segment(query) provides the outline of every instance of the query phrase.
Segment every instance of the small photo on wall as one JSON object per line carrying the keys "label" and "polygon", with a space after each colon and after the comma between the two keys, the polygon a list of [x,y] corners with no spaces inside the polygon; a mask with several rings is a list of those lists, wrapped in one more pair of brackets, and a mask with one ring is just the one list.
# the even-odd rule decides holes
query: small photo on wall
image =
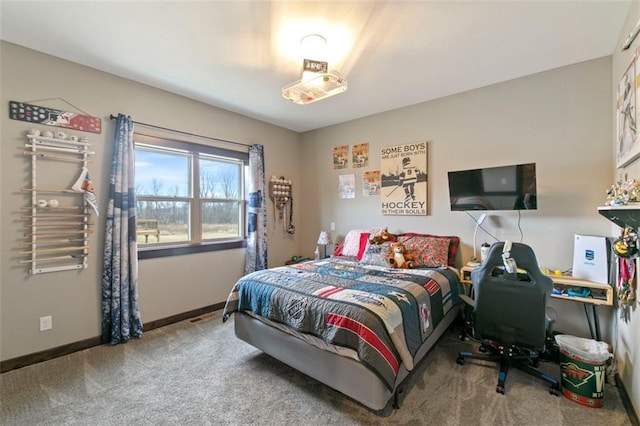
{"label": "small photo on wall", "polygon": [[333,154],[332,152],[333,160],[333,166],[334,170],[344,169],[348,167],[348,145],[339,146],[333,147]]}
{"label": "small photo on wall", "polygon": [[352,162],[353,168],[361,168],[368,167],[369,163],[369,143],[362,143],[360,144],[354,144],[352,147]]}
{"label": "small photo on wall", "polygon": [[363,181],[363,196],[374,196],[380,194],[380,179],[381,173],[378,169],[377,171],[368,171],[364,172]]}
{"label": "small photo on wall", "polygon": [[355,198],[355,174],[348,174],[346,175],[339,175],[339,193],[341,199],[351,199]]}

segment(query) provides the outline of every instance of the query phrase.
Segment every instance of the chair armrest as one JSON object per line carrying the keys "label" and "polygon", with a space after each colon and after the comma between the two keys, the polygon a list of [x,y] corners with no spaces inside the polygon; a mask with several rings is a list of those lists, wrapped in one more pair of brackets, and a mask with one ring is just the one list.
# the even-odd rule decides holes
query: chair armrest
{"label": "chair armrest", "polygon": [[459,297],[468,305],[473,308],[475,308],[475,301],[470,297],[464,294],[460,294]]}

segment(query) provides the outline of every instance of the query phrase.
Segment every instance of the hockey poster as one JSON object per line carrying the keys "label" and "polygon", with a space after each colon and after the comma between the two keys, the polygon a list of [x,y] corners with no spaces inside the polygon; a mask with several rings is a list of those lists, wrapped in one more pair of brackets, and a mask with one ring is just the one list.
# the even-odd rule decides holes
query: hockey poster
{"label": "hockey poster", "polygon": [[333,166],[334,170],[344,169],[348,167],[348,145],[341,146],[337,146],[332,148]]}
{"label": "hockey poster", "polygon": [[363,196],[366,197],[378,195],[380,194],[380,170],[374,171],[365,171],[363,178]]}
{"label": "hockey poster", "polygon": [[352,168],[361,168],[368,167],[369,163],[369,143],[362,143],[360,144],[354,144],[352,147]]}
{"label": "hockey poster", "polygon": [[427,166],[427,141],[381,148],[381,188],[380,192],[382,215],[427,215],[427,185],[428,181]]}
{"label": "hockey poster", "polygon": [[348,174],[346,175],[339,175],[339,193],[341,199],[350,199],[355,198],[355,174]]}

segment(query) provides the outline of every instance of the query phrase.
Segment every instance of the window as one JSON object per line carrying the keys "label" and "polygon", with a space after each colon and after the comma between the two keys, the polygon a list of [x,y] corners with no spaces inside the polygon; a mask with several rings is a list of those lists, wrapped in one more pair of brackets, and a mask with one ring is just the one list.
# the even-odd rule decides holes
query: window
{"label": "window", "polygon": [[134,134],[135,150],[135,186],[137,209],[137,238],[140,258],[156,257],[241,247],[245,246],[245,219],[246,215],[245,192],[245,177],[248,160],[248,153],[185,142]]}

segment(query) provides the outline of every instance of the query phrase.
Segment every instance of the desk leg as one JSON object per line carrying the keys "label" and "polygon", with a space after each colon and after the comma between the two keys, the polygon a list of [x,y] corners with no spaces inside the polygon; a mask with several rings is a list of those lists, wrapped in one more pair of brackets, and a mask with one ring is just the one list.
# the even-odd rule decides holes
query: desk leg
{"label": "desk leg", "polygon": [[[601,341],[601,337],[597,305],[592,305],[593,315],[593,325],[590,317],[588,309],[587,304],[583,304],[584,309],[588,324],[591,338],[597,341]],[[593,332],[595,328],[595,333]]]}
{"label": "desk leg", "polygon": [[593,339],[594,337],[594,330],[590,315],[588,309],[587,304],[583,304],[583,309],[584,307],[585,314],[589,328],[591,338]]}
{"label": "desk leg", "polygon": [[595,326],[595,338],[597,341],[601,341],[601,339],[599,321],[597,306],[598,305],[592,305],[593,310],[593,314]]}

